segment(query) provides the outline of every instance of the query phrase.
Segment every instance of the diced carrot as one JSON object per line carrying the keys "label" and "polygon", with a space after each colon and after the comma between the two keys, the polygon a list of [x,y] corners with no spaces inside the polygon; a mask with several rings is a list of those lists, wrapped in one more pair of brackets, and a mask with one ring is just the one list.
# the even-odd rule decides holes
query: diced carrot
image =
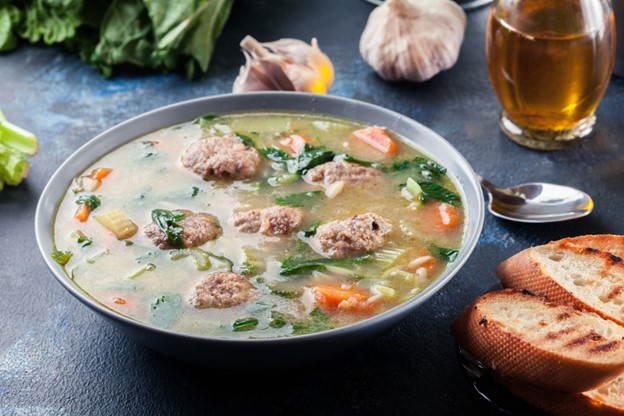
{"label": "diced carrot", "polygon": [[89,176],[93,179],[102,181],[101,180],[107,176],[112,172],[112,169],[106,168],[97,168],[93,170]]}
{"label": "diced carrot", "polygon": [[460,215],[458,209],[451,205],[446,203],[439,203],[438,212],[441,225],[448,229],[452,229],[457,227],[460,222]]}
{"label": "diced carrot", "polygon": [[126,300],[122,298],[118,297],[114,297],[113,300],[115,304],[119,304],[121,305],[126,304]]}
{"label": "diced carrot", "polygon": [[394,141],[384,129],[377,127],[368,127],[363,129],[357,130],[352,133],[354,137],[376,150],[388,155],[394,155],[397,151],[397,146]]}
{"label": "diced carrot", "polygon": [[310,144],[309,140],[308,140],[301,136],[297,134],[293,134],[280,140],[280,144],[291,156],[295,156],[299,154],[303,151],[306,144]]}
{"label": "diced carrot", "polygon": [[374,302],[371,303],[367,302],[370,296],[369,292],[355,288],[344,288],[339,285],[320,285],[312,288],[312,291],[319,306],[323,309],[336,310],[340,310],[363,313],[372,313],[379,305]]}
{"label": "diced carrot", "polygon": [[77,210],[74,216],[74,218],[81,222],[86,222],[90,214],[90,210],[89,206],[85,203],[83,203],[79,205]]}

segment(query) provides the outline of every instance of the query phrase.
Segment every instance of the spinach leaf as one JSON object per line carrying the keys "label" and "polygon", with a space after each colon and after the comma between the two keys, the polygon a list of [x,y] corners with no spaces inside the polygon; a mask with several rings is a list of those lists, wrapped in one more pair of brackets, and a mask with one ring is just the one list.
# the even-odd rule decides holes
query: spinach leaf
{"label": "spinach leaf", "polygon": [[307,207],[313,205],[322,194],[322,191],[311,191],[307,192],[293,194],[281,195],[275,196],[275,203],[280,206],[301,207]]}
{"label": "spinach leaf", "polygon": [[210,259],[209,253],[201,249],[197,248],[184,248],[186,249],[174,250],[170,251],[170,259],[174,261],[190,256],[192,257],[198,271],[204,271],[209,270],[212,266]]}
{"label": "spinach leaf", "polygon": [[75,201],[77,205],[86,204],[91,212],[101,205],[101,200],[97,197],[94,195],[82,195]]}
{"label": "spinach leaf", "polygon": [[460,205],[461,201],[460,197],[456,194],[440,185],[436,184],[432,182],[417,182],[422,191],[420,198],[423,203],[426,203],[431,200],[436,200],[442,202],[447,203],[451,205],[456,206]]}
{"label": "spinach leaf", "polygon": [[256,148],[256,145],[254,140],[250,137],[239,133],[235,133],[235,134],[244,145],[251,148]]}
{"label": "spinach leaf", "polygon": [[376,162],[367,161],[359,159],[345,153],[339,154],[334,157],[334,161],[344,160],[344,161],[356,164],[367,167],[371,167],[384,172],[388,170],[386,166],[380,163]]}
{"label": "spinach leaf", "polygon": [[278,289],[271,289],[271,294],[285,298],[291,299],[296,298],[302,296],[302,291],[298,290]]}
{"label": "spinach leaf", "polygon": [[234,332],[238,332],[247,331],[255,329],[258,324],[258,319],[251,317],[249,318],[245,318],[237,319],[233,324],[233,330]]}
{"label": "spinach leaf", "polygon": [[442,247],[432,244],[429,248],[429,250],[433,256],[445,262],[450,263],[456,260],[459,253],[458,250],[451,249]]}
{"label": "spinach leaf", "polygon": [[261,150],[261,153],[270,160],[277,162],[286,162],[291,159],[289,155],[286,151],[273,147],[266,147]]}
{"label": "spinach leaf", "polygon": [[322,310],[317,307],[312,310],[309,315],[310,320],[294,322],[292,325],[293,327],[293,335],[299,335],[313,333],[333,329],[334,327],[329,318]]}
{"label": "spinach leaf", "polygon": [[207,113],[203,115],[194,120],[194,124],[198,124],[203,127],[212,124],[211,122],[221,117],[217,114],[213,113]]}
{"label": "spinach leaf", "polygon": [[303,235],[306,237],[310,237],[315,234],[317,230],[320,225],[320,220],[318,220],[311,224],[309,228],[303,231]]}
{"label": "spinach leaf", "polygon": [[368,254],[359,257],[343,259],[323,258],[301,260],[290,257],[287,258],[282,261],[280,275],[285,276],[299,275],[316,270],[325,270],[327,265],[332,265],[344,267],[367,263],[372,260],[373,256]]}
{"label": "spinach leaf", "polygon": [[290,173],[294,173],[305,174],[310,169],[327,162],[332,161],[336,153],[323,147],[315,147],[305,144],[303,152],[299,154],[296,158],[287,161],[287,168]]}
{"label": "spinach leaf", "polygon": [[395,160],[390,167],[390,171],[397,172],[412,169],[416,169],[422,177],[434,179],[439,179],[448,172],[445,167],[429,159],[422,157],[416,157],[411,160]]}
{"label": "spinach leaf", "polygon": [[288,324],[288,323],[282,314],[277,313],[272,311],[271,315],[272,319],[268,325],[272,328],[281,328]]}
{"label": "spinach leaf", "polygon": [[180,295],[172,293],[166,293],[161,295],[160,295],[151,302],[149,306],[149,313],[150,321],[156,326],[163,328],[170,328],[175,322],[177,320],[181,310],[182,300]]}
{"label": "spinach leaf", "polygon": [[192,187],[191,197],[195,197],[199,194],[200,190],[201,189],[195,186]]}
{"label": "spinach leaf", "polygon": [[165,234],[169,244],[173,247],[179,248],[183,247],[183,227],[178,222],[185,218],[185,213],[178,211],[171,211],[160,209],[154,209],[151,213],[152,220]]}

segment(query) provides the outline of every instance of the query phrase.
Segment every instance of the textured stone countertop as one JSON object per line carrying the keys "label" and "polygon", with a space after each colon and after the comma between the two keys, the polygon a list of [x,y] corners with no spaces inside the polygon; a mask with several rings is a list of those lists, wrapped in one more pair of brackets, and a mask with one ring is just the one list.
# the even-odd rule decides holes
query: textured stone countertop
{"label": "textured stone countertop", "polygon": [[[624,203],[624,80],[614,77],[598,110],[596,132],[579,147],[549,154],[523,149],[505,138],[497,126],[499,106],[488,81],[484,52],[485,9],[469,12],[466,36],[457,65],[424,84],[388,83],[377,77],[358,55],[358,40],[372,6],[360,0],[239,0],[218,43],[208,74],[191,83],[181,75],[124,71],[107,81],[76,57],[59,48],[24,46],[12,54],[0,55],[0,107],[11,121],[36,133],[42,145],[25,184],[0,191],[0,415],[90,415],[297,414],[396,414],[451,415],[496,414],[495,410],[472,390],[457,362],[449,326],[456,314],[476,297],[499,284],[493,270],[500,261],[526,247],[569,236],[592,233],[624,233],[623,209]],[[479,244],[466,265],[440,292],[389,333],[330,361],[311,366],[282,370],[245,372],[208,369],[182,363],[146,349],[83,306],[56,282],[41,258],[35,242],[33,221],[37,199],[50,176],[73,151],[97,134],[133,116],[167,104],[203,96],[228,92],[243,60],[237,44],[247,34],[266,41],[288,36],[307,40],[316,35],[323,50],[334,60],[337,77],[330,94],[371,102],[409,116],[435,130],[456,147],[479,173],[502,186],[539,180],[579,187],[592,195],[597,206],[591,215],[579,220],[548,225],[524,225],[502,221],[487,214]]]}

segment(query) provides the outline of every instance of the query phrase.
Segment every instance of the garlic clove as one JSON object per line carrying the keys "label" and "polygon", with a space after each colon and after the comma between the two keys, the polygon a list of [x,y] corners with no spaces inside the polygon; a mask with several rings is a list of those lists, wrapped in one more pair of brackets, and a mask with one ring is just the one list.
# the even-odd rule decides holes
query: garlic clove
{"label": "garlic clove", "polygon": [[467,22],[465,12],[453,0],[386,0],[383,5],[376,8],[371,14],[360,40],[360,52],[364,60],[383,78],[389,80],[406,80],[420,82],[430,79],[436,74],[453,66],[457,60]]}
{"label": "garlic clove", "polygon": [[242,66],[239,75],[234,82],[233,92],[239,92],[269,90],[291,90],[320,93],[326,93],[333,82],[334,73],[332,64],[328,57],[319,49],[316,39],[312,39],[311,45],[296,39],[282,39],[273,42],[259,43],[249,35],[240,43],[246,58],[246,64]]}

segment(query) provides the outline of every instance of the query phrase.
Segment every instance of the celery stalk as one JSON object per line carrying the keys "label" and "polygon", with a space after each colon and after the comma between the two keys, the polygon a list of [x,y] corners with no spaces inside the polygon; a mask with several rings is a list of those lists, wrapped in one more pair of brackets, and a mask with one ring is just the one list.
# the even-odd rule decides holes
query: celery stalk
{"label": "celery stalk", "polygon": [[38,144],[37,139],[34,134],[27,131],[9,122],[5,118],[3,121],[0,117],[0,143],[1,143],[11,148],[24,154],[32,156],[38,151]]}

